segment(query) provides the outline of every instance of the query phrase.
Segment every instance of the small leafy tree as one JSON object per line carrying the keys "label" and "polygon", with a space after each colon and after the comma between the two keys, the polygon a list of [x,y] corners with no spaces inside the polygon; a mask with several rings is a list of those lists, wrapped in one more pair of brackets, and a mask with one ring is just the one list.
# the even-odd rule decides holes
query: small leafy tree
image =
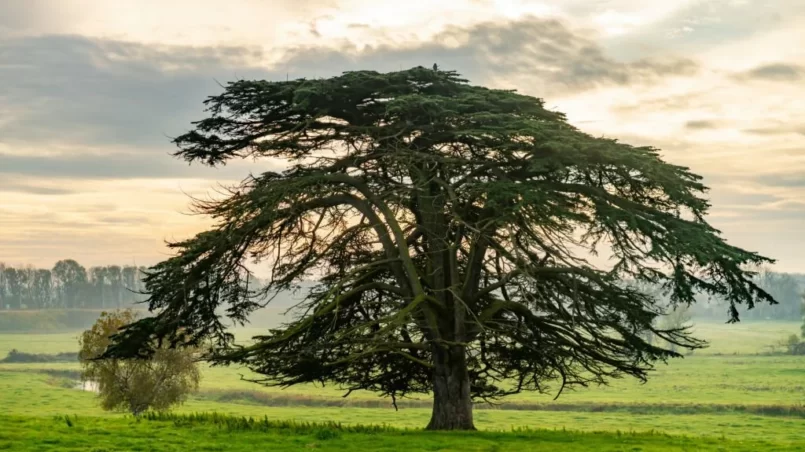
{"label": "small leafy tree", "polygon": [[129,309],[124,311],[103,312],[92,328],[84,332],[79,339],[81,349],[79,355],[82,366],[82,378],[86,381],[92,381],[97,384],[103,409],[127,411],[137,416],[148,410],[163,411],[176,404],[182,403],[189,393],[197,389],[200,379],[200,373],[193,348],[180,348],[156,347],[155,353],[147,359],[98,359],[106,350],[110,342],[110,337],[118,332],[121,326],[134,321],[137,317],[136,312]]}

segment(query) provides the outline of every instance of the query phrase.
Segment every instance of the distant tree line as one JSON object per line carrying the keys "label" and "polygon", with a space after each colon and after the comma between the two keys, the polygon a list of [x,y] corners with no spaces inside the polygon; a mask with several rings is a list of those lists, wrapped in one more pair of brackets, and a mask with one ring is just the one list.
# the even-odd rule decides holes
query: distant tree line
{"label": "distant tree line", "polygon": [[[142,279],[147,268],[143,266],[123,265],[98,266],[86,268],[74,260],[66,259],[57,262],[52,269],[36,268],[32,266],[15,267],[0,262],[0,310],[11,309],[112,309],[130,307],[146,297],[138,292],[145,290]],[[775,297],[779,305],[761,304],[750,310],[741,310],[741,321],[766,320],[781,320],[796,321],[803,318],[803,293],[805,289],[805,275],[779,273],[765,269],[758,272],[754,282]],[[690,307],[686,312],[698,319],[714,319],[723,320],[726,307],[724,300],[706,300],[703,296],[701,302]],[[645,286],[641,289],[663,298],[661,289]],[[256,278],[252,282],[252,288],[262,287],[266,282]],[[274,304],[288,305],[287,301],[275,300]]]}
{"label": "distant tree line", "polygon": [[[772,295],[780,303],[776,305],[760,304],[748,311],[745,307],[741,310],[741,320],[748,321],[770,320],[789,321],[801,321],[803,314],[802,297],[805,290],[805,275],[774,272],[763,268],[754,279],[756,284]],[[726,303],[722,300],[710,300],[712,301],[697,304],[691,307],[691,313],[698,318],[723,318]]]}
{"label": "distant tree line", "polygon": [[51,269],[39,268],[32,266],[16,267],[0,263],[0,309],[107,309],[127,307],[146,298],[139,293],[145,288],[142,281],[146,267],[129,265],[111,265],[86,268],[74,260],[66,259],[57,262]]}
{"label": "distant tree line", "polygon": [[[756,284],[769,293],[778,301],[778,305],[760,304],[749,310],[744,306],[739,308],[741,321],[759,321],[764,320],[787,321],[802,321],[805,308],[803,304],[803,295],[805,295],[805,275],[774,272],[768,269],[760,269],[753,279]],[[698,320],[704,320],[723,321],[728,304],[724,299],[709,299],[706,295],[696,295],[697,302],[684,310],[686,314]],[[667,297],[662,288],[648,285],[631,283],[643,291],[668,302]],[[803,334],[805,334],[805,325],[803,325]]]}

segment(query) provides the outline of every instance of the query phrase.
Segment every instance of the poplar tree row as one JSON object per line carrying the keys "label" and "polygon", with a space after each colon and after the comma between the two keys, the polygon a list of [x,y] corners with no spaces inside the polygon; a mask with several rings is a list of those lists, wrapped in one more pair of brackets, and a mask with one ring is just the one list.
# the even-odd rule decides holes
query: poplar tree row
{"label": "poplar tree row", "polygon": [[[86,268],[74,260],[66,259],[57,262],[52,269],[38,268],[31,266],[16,267],[0,262],[0,310],[15,309],[104,309],[130,306],[146,297],[140,293],[144,288],[143,279],[146,266],[123,265],[97,266]],[[754,279],[759,286],[775,296],[779,305],[760,305],[741,314],[744,320],[798,320],[802,314],[802,300],[805,277],[762,269]],[[717,318],[723,310],[723,303],[716,299],[709,303],[703,298],[703,303],[691,307],[691,314],[701,319]],[[257,285],[262,286],[262,281],[256,280]]]}

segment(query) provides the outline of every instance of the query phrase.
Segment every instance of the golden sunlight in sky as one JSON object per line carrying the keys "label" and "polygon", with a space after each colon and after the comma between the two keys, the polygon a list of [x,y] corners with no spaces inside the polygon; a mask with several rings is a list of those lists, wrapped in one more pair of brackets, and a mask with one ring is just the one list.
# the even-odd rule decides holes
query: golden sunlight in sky
{"label": "golden sunlight in sky", "polygon": [[358,68],[386,71],[418,65],[457,69],[475,84],[514,89],[545,99],[548,107],[567,113],[569,121],[588,132],[618,138],[630,144],[657,146],[670,162],[692,167],[711,186],[712,222],[734,244],[778,259],[777,270],[805,273],[805,97],[805,47],[805,2],[744,0],[608,1],[567,0],[561,1],[493,0],[439,1],[300,0],[290,1],[231,0],[225,3],[195,0],[11,0],[0,3],[0,82],[8,92],[0,95],[0,262],[46,266],[68,256],[88,265],[135,262],[152,265],[166,256],[163,240],[187,237],[209,225],[208,219],[187,215],[190,194],[199,197],[219,183],[231,183],[266,167],[243,161],[220,170],[192,168],[170,156],[170,140],[203,116],[202,100],[220,91],[217,82],[246,78],[311,77],[333,75]]}

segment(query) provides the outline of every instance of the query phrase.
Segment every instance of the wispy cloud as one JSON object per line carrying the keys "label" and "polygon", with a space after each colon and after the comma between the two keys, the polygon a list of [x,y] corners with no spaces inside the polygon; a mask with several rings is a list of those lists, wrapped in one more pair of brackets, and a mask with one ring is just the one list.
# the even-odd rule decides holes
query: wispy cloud
{"label": "wispy cloud", "polygon": [[795,64],[777,63],[773,63],[756,67],[750,70],[736,75],[738,78],[746,80],[761,80],[785,82],[795,82],[805,79],[805,67]]}
{"label": "wispy cloud", "polygon": [[335,48],[319,47],[301,47],[288,50],[282,65],[296,75],[311,74],[318,76],[332,76],[344,70],[369,67],[384,71],[419,65],[428,66],[434,62],[443,67],[459,71],[476,83],[490,83],[527,84],[530,91],[551,93],[555,96],[612,85],[627,85],[651,83],[666,77],[679,76],[690,77],[697,73],[699,66],[695,60],[678,56],[665,56],[627,61],[621,61],[609,55],[592,37],[574,30],[559,20],[529,17],[509,22],[486,22],[464,27],[453,26],[438,34],[430,42],[413,42],[397,46],[384,45],[359,48],[350,43]]}
{"label": "wispy cloud", "polygon": [[780,135],[795,134],[805,136],[805,125],[788,125],[784,126],[774,127],[756,128],[744,129],[745,132],[758,135]]}
{"label": "wispy cloud", "polygon": [[[15,175],[54,180],[75,179],[91,180],[96,179],[201,179],[237,181],[247,177],[250,170],[256,173],[277,170],[278,166],[269,162],[236,161],[226,166],[213,168],[199,164],[190,165],[173,157],[166,152],[162,153],[145,151],[141,153],[110,152],[103,154],[85,153],[51,156],[0,155],[0,175]],[[1,180],[0,192],[6,187],[6,180]]]}
{"label": "wispy cloud", "polygon": [[699,129],[713,129],[718,127],[718,122],[711,120],[690,120],[685,123],[685,127],[688,129],[698,130]]}

